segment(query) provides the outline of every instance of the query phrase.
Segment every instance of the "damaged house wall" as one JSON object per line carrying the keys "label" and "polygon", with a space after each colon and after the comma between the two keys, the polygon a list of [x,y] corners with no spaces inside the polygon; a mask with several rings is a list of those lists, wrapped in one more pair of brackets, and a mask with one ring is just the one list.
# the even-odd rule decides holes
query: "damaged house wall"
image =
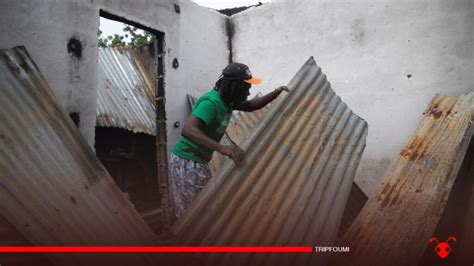
{"label": "damaged house wall", "polygon": [[95,89],[97,85],[97,36],[98,22],[97,11],[89,2],[79,1],[0,1],[0,48],[5,49],[20,45],[24,45],[46,78],[61,106],[69,113],[78,113],[80,121],[79,126],[81,132],[92,146],[95,122],[97,93]]}
{"label": "damaged house wall", "polygon": [[343,1],[298,0],[294,1],[274,1],[232,16],[235,33],[232,43],[234,59],[249,64],[254,74],[263,77],[263,83],[258,86],[258,91],[266,92],[287,81],[295,69],[310,56],[314,56],[317,62],[331,78],[333,88],[355,112],[366,119],[369,125],[367,145],[355,180],[368,195],[373,192],[391,162],[415,128],[420,115],[435,94],[460,95],[473,89],[474,79],[472,75],[474,68],[474,2],[470,0],[450,1],[357,1],[353,0]]}
{"label": "damaged house wall", "polygon": [[[69,113],[79,113],[79,128],[91,147],[93,147],[97,103],[98,61],[97,33],[99,29],[99,14],[100,10],[110,13],[164,33],[165,43],[165,86],[168,137],[168,145],[174,144],[178,138],[182,127],[173,128],[174,122],[179,121],[182,126],[188,114],[186,93],[192,92],[197,95],[209,89],[215,82],[221,70],[227,63],[229,53],[226,34],[226,17],[216,11],[201,7],[189,1],[155,0],[132,1],[128,0],[113,1],[99,0],[83,1],[75,0],[53,1],[19,1],[0,1],[0,48],[8,48],[24,44],[51,86],[61,106]],[[173,68],[173,61],[176,57],[179,63],[179,68]]]}

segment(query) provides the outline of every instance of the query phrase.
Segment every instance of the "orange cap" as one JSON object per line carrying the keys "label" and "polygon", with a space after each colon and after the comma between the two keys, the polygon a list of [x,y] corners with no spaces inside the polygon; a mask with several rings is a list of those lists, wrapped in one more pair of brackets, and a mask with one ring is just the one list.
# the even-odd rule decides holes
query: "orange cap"
{"label": "orange cap", "polygon": [[244,81],[251,84],[260,84],[262,81],[262,79],[258,77],[252,77],[252,78],[245,80]]}
{"label": "orange cap", "polygon": [[260,84],[262,81],[262,79],[258,77],[253,77],[250,71],[248,66],[244,64],[236,62],[234,62],[230,64],[223,70],[222,75],[225,79],[232,80],[242,80],[248,83],[253,84]]}

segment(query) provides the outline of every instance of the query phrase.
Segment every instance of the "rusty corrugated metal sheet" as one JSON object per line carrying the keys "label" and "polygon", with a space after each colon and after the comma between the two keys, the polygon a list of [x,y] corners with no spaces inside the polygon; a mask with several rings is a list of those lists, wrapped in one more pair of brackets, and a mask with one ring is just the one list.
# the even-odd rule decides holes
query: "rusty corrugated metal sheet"
{"label": "rusty corrugated metal sheet", "polygon": [[[473,213],[474,207],[474,194],[471,193],[474,186],[474,140],[471,138],[471,142],[458,172],[441,218],[437,224],[436,229],[432,235],[436,237],[440,242],[446,241],[451,236],[457,237],[457,241],[448,241],[453,250],[448,257],[442,260],[443,265],[471,265],[474,260],[474,237],[473,233],[474,219]],[[436,242],[434,242],[427,247],[418,266],[428,266],[440,264],[440,258],[435,252]]]}
{"label": "rusty corrugated metal sheet", "polygon": [[[235,143],[240,144],[247,138],[256,127],[263,117],[269,111],[271,104],[259,110],[252,112],[235,112],[231,120],[227,129],[227,133]],[[350,192],[350,194],[345,207],[339,230],[337,235],[338,239],[345,233],[360,212],[367,201],[368,197],[365,194],[355,182],[353,182]],[[223,164],[224,160],[230,159],[216,152],[214,152],[212,159],[209,163],[210,171],[211,169],[212,176],[216,176],[218,172]],[[197,98],[189,94],[187,96],[191,109],[192,109],[196,102]],[[227,144],[231,144],[226,134],[220,143]],[[258,97],[262,95],[257,95]]]}
{"label": "rusty corrugated metal sheet", "polygon": [[[130,203],[126,200],[113,180],[99,161],[69,117],[57,103],[52,91],[44,78],[23,46],[0,51],[0,214],[21,233],[27,240],[36,245],[154,245],[158,243],[156,237]],[[111,264],[145,265],[158,263],[155,255],[131,253],[117,256],[109,254],[71,254],[51,253],[47,255],[55,264],[64,265],[98,264],[98,260],[107,261]]]}
{"label": "rusty corrugated metal sheet", "polygon": [[[269,111],[274,102],[273,102],[258,110],[251,112],[246,112],[240,111],[235,113],[232,118],[228,126],[227,131],[228,136],[235,142],[239,144],[243,142],[258,125],[263,118]],[[260,97],[260,94],[255,97]]]}
{"label": "rusty corrugated metal sheet", "polygon": [[[367,123],[351,111],[334,92],[314,60],[310,58],[303,66],[289,84],[290,93],[274,104],[270,113],[264,117],[255,130],[241,145],[246,152],[245,162],[237,168],[232,162],[226,162],[217,176],[212,179],[181,218],[176,223],[173,229],[182,243],[208,245],[313,245],[317,243],[321,245],[328,245],[334,242],[346,202],[349,195],[354,176],[364,148],[367,134]],[[274,265],[278,262],[296,265],[302,265],[317,257],[312,255],[258,254],[213,254],[206,259],[209,264],[234,265],[263,264]]]}
{"label": "rusty corrugated metal sheet", "polygon": [[369,200],[353,224],[341,240],[341,245],[347,245],[351,247],[351,252],[349,258],[344,258],[353,265],[372,265],[373,263],[387,265],[416,265],[423,254],[444,210],[454,182],[459,170],[474,130],[472,123],[474,116],[474,92],[462,96],[452,97],[439,95],[435,96],[424,113],[418,127],[385,175],[383,185]]}
{"label": "rusty corrugated metal sheet", "polygon": [[156,134],[155,107],[154,101],[155,87],[153,82],[148,75],[139,55],[136,51],[130,48],[99,48],[98,89],[97,126],[122,128],[138,133]]}

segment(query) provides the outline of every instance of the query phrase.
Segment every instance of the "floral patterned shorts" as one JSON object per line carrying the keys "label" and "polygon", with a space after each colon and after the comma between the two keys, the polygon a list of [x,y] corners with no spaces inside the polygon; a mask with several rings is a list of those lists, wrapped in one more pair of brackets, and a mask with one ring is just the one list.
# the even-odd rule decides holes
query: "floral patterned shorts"
{"label": "floral patterned shorts", "polygon": [[170,176],[171,182],[171,191],[174,203],[175,210],[175,214],[178,218],[181,216],[197,195],[204,187],[207,184],[211,177],[211,173],[208,165],[179,157],[172,153],[169,159]]}

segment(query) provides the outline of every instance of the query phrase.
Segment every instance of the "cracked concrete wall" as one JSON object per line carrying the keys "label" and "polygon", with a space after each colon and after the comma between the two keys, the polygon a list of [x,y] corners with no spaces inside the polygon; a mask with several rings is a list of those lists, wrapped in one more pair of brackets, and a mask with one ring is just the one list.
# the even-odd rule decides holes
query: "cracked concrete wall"
{"label": "cracked concrete wall", "polygon": [[367,120],[369,127],[367,145],[355,180],[367,194],[372,194],[386,170],[416,127],[425,108],[435,94],[459,95],[474,89],[474,0],[447,1],[443,0],[425,1],[396,1],[392,0],[366,1],[349,0],[343,1],[302,0],[292,1],[275,1],[269,4],[247,10],[232,17],[235,28],[233,43],[234,59],[248,64],[254,74],[263,77],[263,83],[251,90],[254,94],[259,91],[266,92],[281,84],[288,82],[298,68],[309,56],[313,56],[326,74],[334,89],[356,114]]}
{"label": "cracked concrete wall", "polygon": [[[227,63],[228,53],[226,31],[226,17],[216,11],[201,7],[187,0],[115,0],[90,0],[86,1],[74,0],[50,0],[46,1],[6,0],[0,2],[0,49],[8,48],[24,44],[51,86],[60,104],[69,113],[80,113],[80,130],[93,148],[97,100],[97,77],[98,59],[97,34],[99,27],[99,13],[101,9],[107,12],[165,33],[165,84],[168,139],[169,147],[178,139],[183,124],[189,113],[186,97],[187,92],[199,95],[212,87],[222,69]],[[176,69],[172,67],[174,57],[178,59],[180,66]],[[177,128],[172,127],[175,121],[180,121],[181,127]],[[174,4],[179,4],[180,12],[175,12]]]}

